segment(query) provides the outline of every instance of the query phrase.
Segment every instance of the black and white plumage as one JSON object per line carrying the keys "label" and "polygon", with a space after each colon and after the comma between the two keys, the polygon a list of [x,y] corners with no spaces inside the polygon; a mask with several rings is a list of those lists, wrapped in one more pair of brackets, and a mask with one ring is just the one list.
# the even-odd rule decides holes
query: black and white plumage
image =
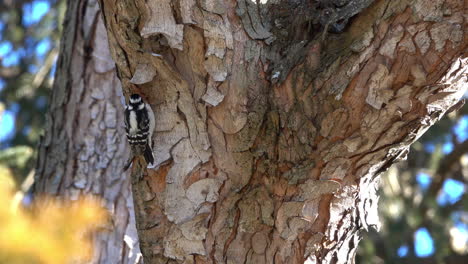
{"label": "black and white plumage", "polygon": [[[152,149],[152,138],[155,127],[155,118],[154,113],[149,105],[149,104],[143,102],[142,98],[137,94],[132,94],[129,99],[129,102],[125,109],[125,123],[127,139],[132,148],[134,155],[143,155],[148,164],[154,164],[154,159]],[[125,170],[130,165],[129,163]]]}

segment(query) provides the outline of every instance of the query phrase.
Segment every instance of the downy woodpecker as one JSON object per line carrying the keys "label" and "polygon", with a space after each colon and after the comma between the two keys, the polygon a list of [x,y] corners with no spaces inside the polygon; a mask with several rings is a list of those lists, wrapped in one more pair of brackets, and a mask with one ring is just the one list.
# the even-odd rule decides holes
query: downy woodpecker
{"label": "downy woodpecker", "polygon": [[[132,94],[129,99],[129,103],[125,109],[125,121],[126,133],[128,141],[131,146],[132,150],[134,156],[139,155],[143,155],[148,164],[154,164],[154,159],[152,149],[152,137],[155,127],[155,116],[149,104],[143,102],[142,98],[137,94]],[[131,161],[124,169],[125,171],[131,165]]]}

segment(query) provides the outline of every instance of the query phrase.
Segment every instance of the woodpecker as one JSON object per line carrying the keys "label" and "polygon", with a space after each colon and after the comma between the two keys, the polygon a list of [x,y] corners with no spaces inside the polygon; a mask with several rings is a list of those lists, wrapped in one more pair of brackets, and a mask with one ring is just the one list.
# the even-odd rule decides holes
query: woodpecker
{"label": "woodpecker", "polygon": [[[129,99],[129,102],[125,109],[125,124],[127,139],[132,149],[133,155],[143,155],[148,164],[154,164],[152,137],[155,127],[155,118],[154,113],[149,104],[144,102],[139,94],[132,94]],[[131,161],[124,168],[124,172],[131,165]]]}

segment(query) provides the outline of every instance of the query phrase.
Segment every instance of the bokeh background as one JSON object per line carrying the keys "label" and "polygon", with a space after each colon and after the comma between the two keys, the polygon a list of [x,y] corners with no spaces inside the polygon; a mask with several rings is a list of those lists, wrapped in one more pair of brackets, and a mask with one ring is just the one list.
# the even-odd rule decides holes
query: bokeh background
{"label": "bokeh background", "polygon": [[[466,193],[468,174],[468,106],[464,107],[447,115],[427,132],[417,143],[413,144],[408,160],[393,166],[381,179],[380,217],[382,225],[380,232],[372,231],[363,234],[364,238],[359,247],[357,263],[468,263],[468,206]],[[64,0],[1,0],[0,5],[0,181],[7,182],[21,192],[27,194],[33,182],[36,153],[35,149],[43,131],[44,120],[55,72],[55,64],[59,49],[59,43],[66,6]],[[22,202],[26,204],[31,203],[31,196],[26,195]]]}

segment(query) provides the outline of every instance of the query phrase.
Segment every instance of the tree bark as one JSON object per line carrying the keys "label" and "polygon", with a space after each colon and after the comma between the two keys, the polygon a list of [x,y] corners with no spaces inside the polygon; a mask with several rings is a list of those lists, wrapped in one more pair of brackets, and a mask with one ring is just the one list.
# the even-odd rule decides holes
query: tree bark
{"label": "tree bark", "polygon": [[[155,144],[156,168],[142,170],[138,161],[132,169],[132,185],[140,246],[146,263],[302,263],[308,258],[317,263],[353,263],[361,230],[379,226],[376,190],[380,173],[407,154],[409,145],[413,142],[459,100],[466,88],[466,21],[463,15],[466,8],[463,0],[344,1],[152,0],[99,0],[112,54],[124,95],[139,93],[152,105],[157,117]],[[118,96],[120,87],[113,73],[113,64],[103,58],[105,32],[98,24],[101,18],[84,19],[93,0],[69,1],[66,27],[45,137],[40,147],[36,187],[38,191],[74,197],[79,193],[93,192],[103,195],[115,214],[116,232],[101,237],[109,243],[99,245],[97,259],[102,263],[125,263],[132,254],[122,241],[125,234],[132,234],[131,205],[127,178],[120,173],[127,153]]]}
{"label": "tree bark", "polygon": [[379,227],[376,190],[380,173],[407,154],[409,146],[464,94],[467,68],[464,1],[421,0],[415,1],[304,1],[139,0],[129,1],[100,0],[109,39],[111,53],[116,63],[124,94],[139,93],[152,105],[157,117],[155,140],[156,168],[144,171],[145,175],[140,181],[137,174],[144,173],[136,165],[132,172],[138,234],[145,263],[302,263],[308,258],[318,263],[353,263],[361,229]]}
{"label": "tree bark", "polygon": [[113,215],[113,224],[108,231],[97,234],[95,238],[95,256],[89,263],[137,263],[140,256],[133,211],[133,203],[128,176],[122,175],[122,164],[127,160],[129,149],[124,139],[122,95],[120,82],[115,73],[115,65],[110,55],[106,33],[99,10],[99,6],[96,0],[69,0],[64,25],[64,29],[49,111],[46,115],[45,134],[39,145],[38,161],[36,170],[34,191],[35,195],[52,195],[74,200],[81,194],[93,194],[103,198],[105,206]]}

